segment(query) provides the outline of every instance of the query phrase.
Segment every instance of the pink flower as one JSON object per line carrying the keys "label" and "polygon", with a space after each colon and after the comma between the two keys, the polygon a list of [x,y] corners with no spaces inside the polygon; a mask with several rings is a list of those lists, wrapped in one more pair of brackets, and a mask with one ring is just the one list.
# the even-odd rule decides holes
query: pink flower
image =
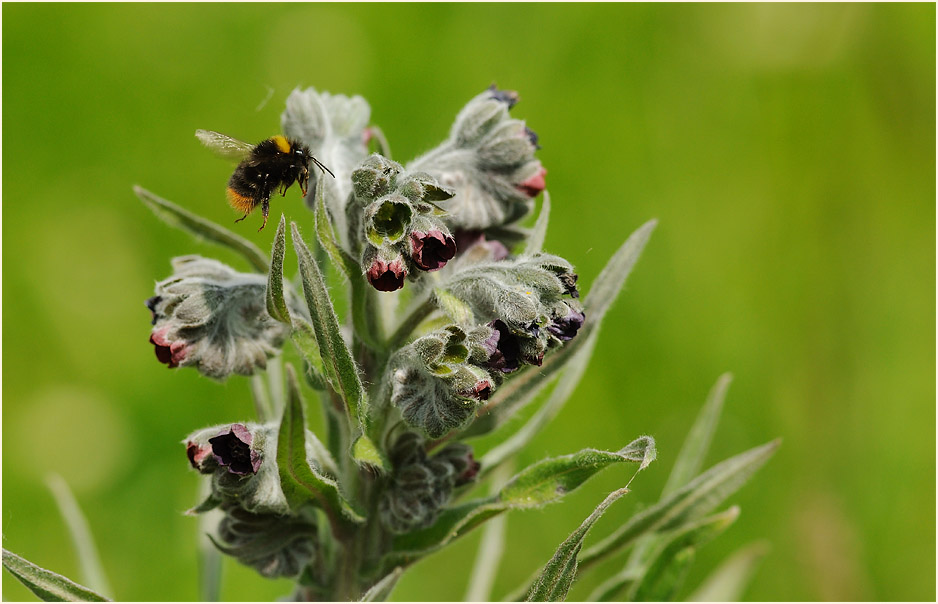
{"label": "pink flower", "polygon": [[456,243],[453,237],[437,229],[433,229],[426,233],[414,230],[411,234],[411,257],[418,268],[427,271],[433,271],[441,269],[447,262],[455,256],[456,250]]}
{"label": "pink flower", "polygon": [[366,274],[369,281],[376,290],[389,292],[397,290],[403,287],[405,278],[407,275],[407,270],[400,258],[393,260],[389,263],[377,256],[372,263]]}

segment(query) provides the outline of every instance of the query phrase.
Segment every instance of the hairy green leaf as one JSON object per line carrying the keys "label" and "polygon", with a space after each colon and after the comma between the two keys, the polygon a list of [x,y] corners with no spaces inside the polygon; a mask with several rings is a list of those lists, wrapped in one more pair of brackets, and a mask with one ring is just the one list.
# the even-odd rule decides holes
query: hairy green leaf
{"label": "hairy green leaf", "polygon": [[342,336],[334,309],[326,288],[319,268],[301,237],[296,223],[291,223],[292,237],[298,258],[303,287],[326,376],[334,389],[341,396],[353,425],[361,427],[365,423],[366,415],[364,390],[358,373],[358,369]]}
{"label": "hairy green leaf", "polygon": [[581,567],[586,567],[632,544],[642,535],[676,529],[707,514],[742,486],[772,455],[781,443],[778,439],[749,450],[717,464],[657,504],[634,516],[611,535],[584,553],[581,559]]}
{"label": "hairy green leaf", "polygon": [[334,532],[338,535],[344,534],[350,523],[361,523],[365,519],[340,493],[337,483],[332,479],[321,474],[309,464],[307,456],[306,427],[303,402],[299,391],[297,378],[292,365],[287,364],[289,395],[279,430],[277,448],[277,462],[283,492],[291,508],[295,510],[309,503],[313,503],[324,510],[329,517]]}
{"label": "hairy green leaf", "polygon": [[43,601],[50,602],[101,602],[110,600],[81,585],[80,585],[61,575],[42,568],[3,548],[2,557],[4,567],[38,597]]}
{"label": "hairy green leaf", "polygon": [[566,599],[566,595],[576,576],[577,568],[577,558],[587,534],[594,524],[615,501],[628,492],[628,488],[622,488],[611,493],[590,515],[560,546],[542,570],[528,594],[526,601],[562,601]]}
{"label": "hairy green leaf", "polygon": [[428,528],[398,536],[394,542],[394,551],[389,558],[390,563],[406,565],[458,538],[489,519],[507,510],[536,508],[557,501],[569,492],[574,490],[602,469],[612,464],[625,462],[640,463],[642,468],[654,459],[654,440],[644,435],[616,453],[590,449],[586,449],[574,454],[541,460],[518,473],[495,495],[443,510],[435,523]]}
{"label": "hairy green leaf", "polygon": [[585,301],[587,320],[599,324],[610,307],[617,297],[658,222],[654,219],[647,222],[632,234],[616,252],[608,262],[594,282]]}
{"label": "hairy green leaf", "polygon": [[720,534],[736,521],[739,515],[739,508],[734,506],[727,510],[702,519],[685,526],[671,534],[658,549],[641,580],[631,586],[632,601],[656,601],[671,600],[683,582],[690,564],[699,548]]}
{"label": "hairy green leaf", "polygon": [[237,234],[195,214],[190,212],[171,202],[162,198],[139,186],[134,186],[134,192],[154,213],[159,218],[171,226],[187,231],[197,237],[205,239],[229,248],[239,253],[259,272],[265,273],[269,271],[267,256],[253,243]]}
{"label": "hairy green leaf", "polygon": [[303,319],[298,317],[293,317],[294,328],[291,335],[294,344],[307,362],[306,373],[307,380],[314,389],[323,390],[327,387],[328,381],[324,375],[325,369],[316,334],[312,326]]}
{"label": "hairy green leaf", "polygon": [[275,319],[288,325],[292,324],[290,313],[286,304],[283,281],[283,264],[286,246],[285,241],[285,218],[282,213],[275,236],[272,248],[271,259],[266,292],[266,303],[268,314]]}

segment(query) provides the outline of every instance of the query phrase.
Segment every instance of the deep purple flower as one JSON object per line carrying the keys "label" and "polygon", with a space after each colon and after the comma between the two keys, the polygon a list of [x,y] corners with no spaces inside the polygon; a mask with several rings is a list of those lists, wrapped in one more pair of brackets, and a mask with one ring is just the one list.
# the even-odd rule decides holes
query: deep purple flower
{"label": "deep purple flower", "polygon": [[162,301],[162,296],[154,296],[146,300],[145,304],[151,313],[151,325],[155,325],[158,319],[158,315],[156,309],[157,305]]}
{"label": "deep purple flower", "polygon": [[561,317],[555,317],[547,327],[548,332],[561,341],[568,341],[574,338],[585,321],[585,314],[572,308],[568,307],[568,311],[566,315]]}
{"label": "deep purple flower", "polygon": [[377,256],[372,263],[366,274],[369,281],[376,290],[388,292],[397,290],[403,287],[405,278],[407,274],[406,268],[400,258],[393,260],[389,263]]}
{"label": "deep purple flower", "polygon": [[416,230],[411,233],[411,257],[418,268],[427,271],[435,271],[446,265],[447,261],[453,258],[457,249],[455,240],[451,235],[445,234],[439,230],[433,229],[426,233]]}
{"label": "deep purple flower", "polygon": [[251,449],[252,435],[243,424],[232,424],[228,431],[207,440],[212,445],[212,451],[221,465],[227,467],[230,473],[241,475],[256,474],[260,467],[262,461],[259,453]]}
{"label": "deep purple flower", "polygon": [[521,357],[520,342],[517,336],[511,333],[508,327],[503,321],[496,319],[488,324],[494,331],[493,335],[482,344],[491,351],[487,367],[498,370],[504,373],[509,373],[517,369],[520,365]]}
{"label": "deep purple flower", "polygon": [[519,101],[520,97],[516,91],[506,90],[499,90],[495,84],[492,84],[488,89],[491,93],[491,98],[506,103],[510,110]]}

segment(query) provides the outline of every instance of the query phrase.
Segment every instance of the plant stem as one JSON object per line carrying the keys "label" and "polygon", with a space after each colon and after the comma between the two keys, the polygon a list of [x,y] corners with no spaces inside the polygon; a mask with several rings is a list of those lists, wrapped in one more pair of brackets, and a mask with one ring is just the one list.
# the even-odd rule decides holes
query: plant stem
{"label": "plant stem", "polygon": [[391,336],[386,347],[387,350],[395,350],[401,347],[417,326],[422,322],[437,308],[432,293],[431,293],[419,304],[402,321],[395,332]]}

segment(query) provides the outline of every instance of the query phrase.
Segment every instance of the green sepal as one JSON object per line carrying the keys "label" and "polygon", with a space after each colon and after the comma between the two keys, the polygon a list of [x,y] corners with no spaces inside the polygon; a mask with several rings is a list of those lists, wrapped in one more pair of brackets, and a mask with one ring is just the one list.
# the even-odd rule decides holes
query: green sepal
{"label": "green sepal", "polygon": [[617,499],[629,492],[627,488],[622,488],[611,493],[558,548],[555,553],[542,570],[527,595],[526,601],[564,601],[576,575],[577,569],[577,558],[587,534],[594,524]]}
{"label": "green sepal", "polygon": [[195,516],[212,510],[218,507],[222,503],[221,499],[217,498],[211,491],[202,502],[184,512],[185,515],[190,516]]}
{"label": "green sepal", "polygon": [[265,273],[269,271],[267,256],[253,243],[237,234],[195,214],[169,201],[159,197],[147,190],[139,186],[134,186],[134,192],[154,213],[159,218],[171,226],[184,230],[195,236],[227,247],[242,255],[257,271]]}
{"label": "green sepal", "polygon": [[306,435],[304,407],[298,387],[298,381],[292,365],[287,364],[289,394],[280,425],[277,446],[277,462],[280,478],[281,488],[291,509],[295,511],[310,503],[315,504],[326,512],[335,535],[344,535],[355,524],[363,522],[366,518],[343,497],[336,482],[332,479],[321,474],[309,464],[307,457]]}
{"label": "green sepal", "polygon": [[358,465],[366,465],[378,470],[383,474],[390,472],[391,466],[389,461],[371,439],[365,435],[361,435],[354,442],[352,448],[352,456]]}
{"label": "green sepal", "polygon": [[110,600],[87,588],[63,576],[40,567],[17,555],[3,548],[2,553],[3,566],[40,599],[47,602],[104,602]]}

